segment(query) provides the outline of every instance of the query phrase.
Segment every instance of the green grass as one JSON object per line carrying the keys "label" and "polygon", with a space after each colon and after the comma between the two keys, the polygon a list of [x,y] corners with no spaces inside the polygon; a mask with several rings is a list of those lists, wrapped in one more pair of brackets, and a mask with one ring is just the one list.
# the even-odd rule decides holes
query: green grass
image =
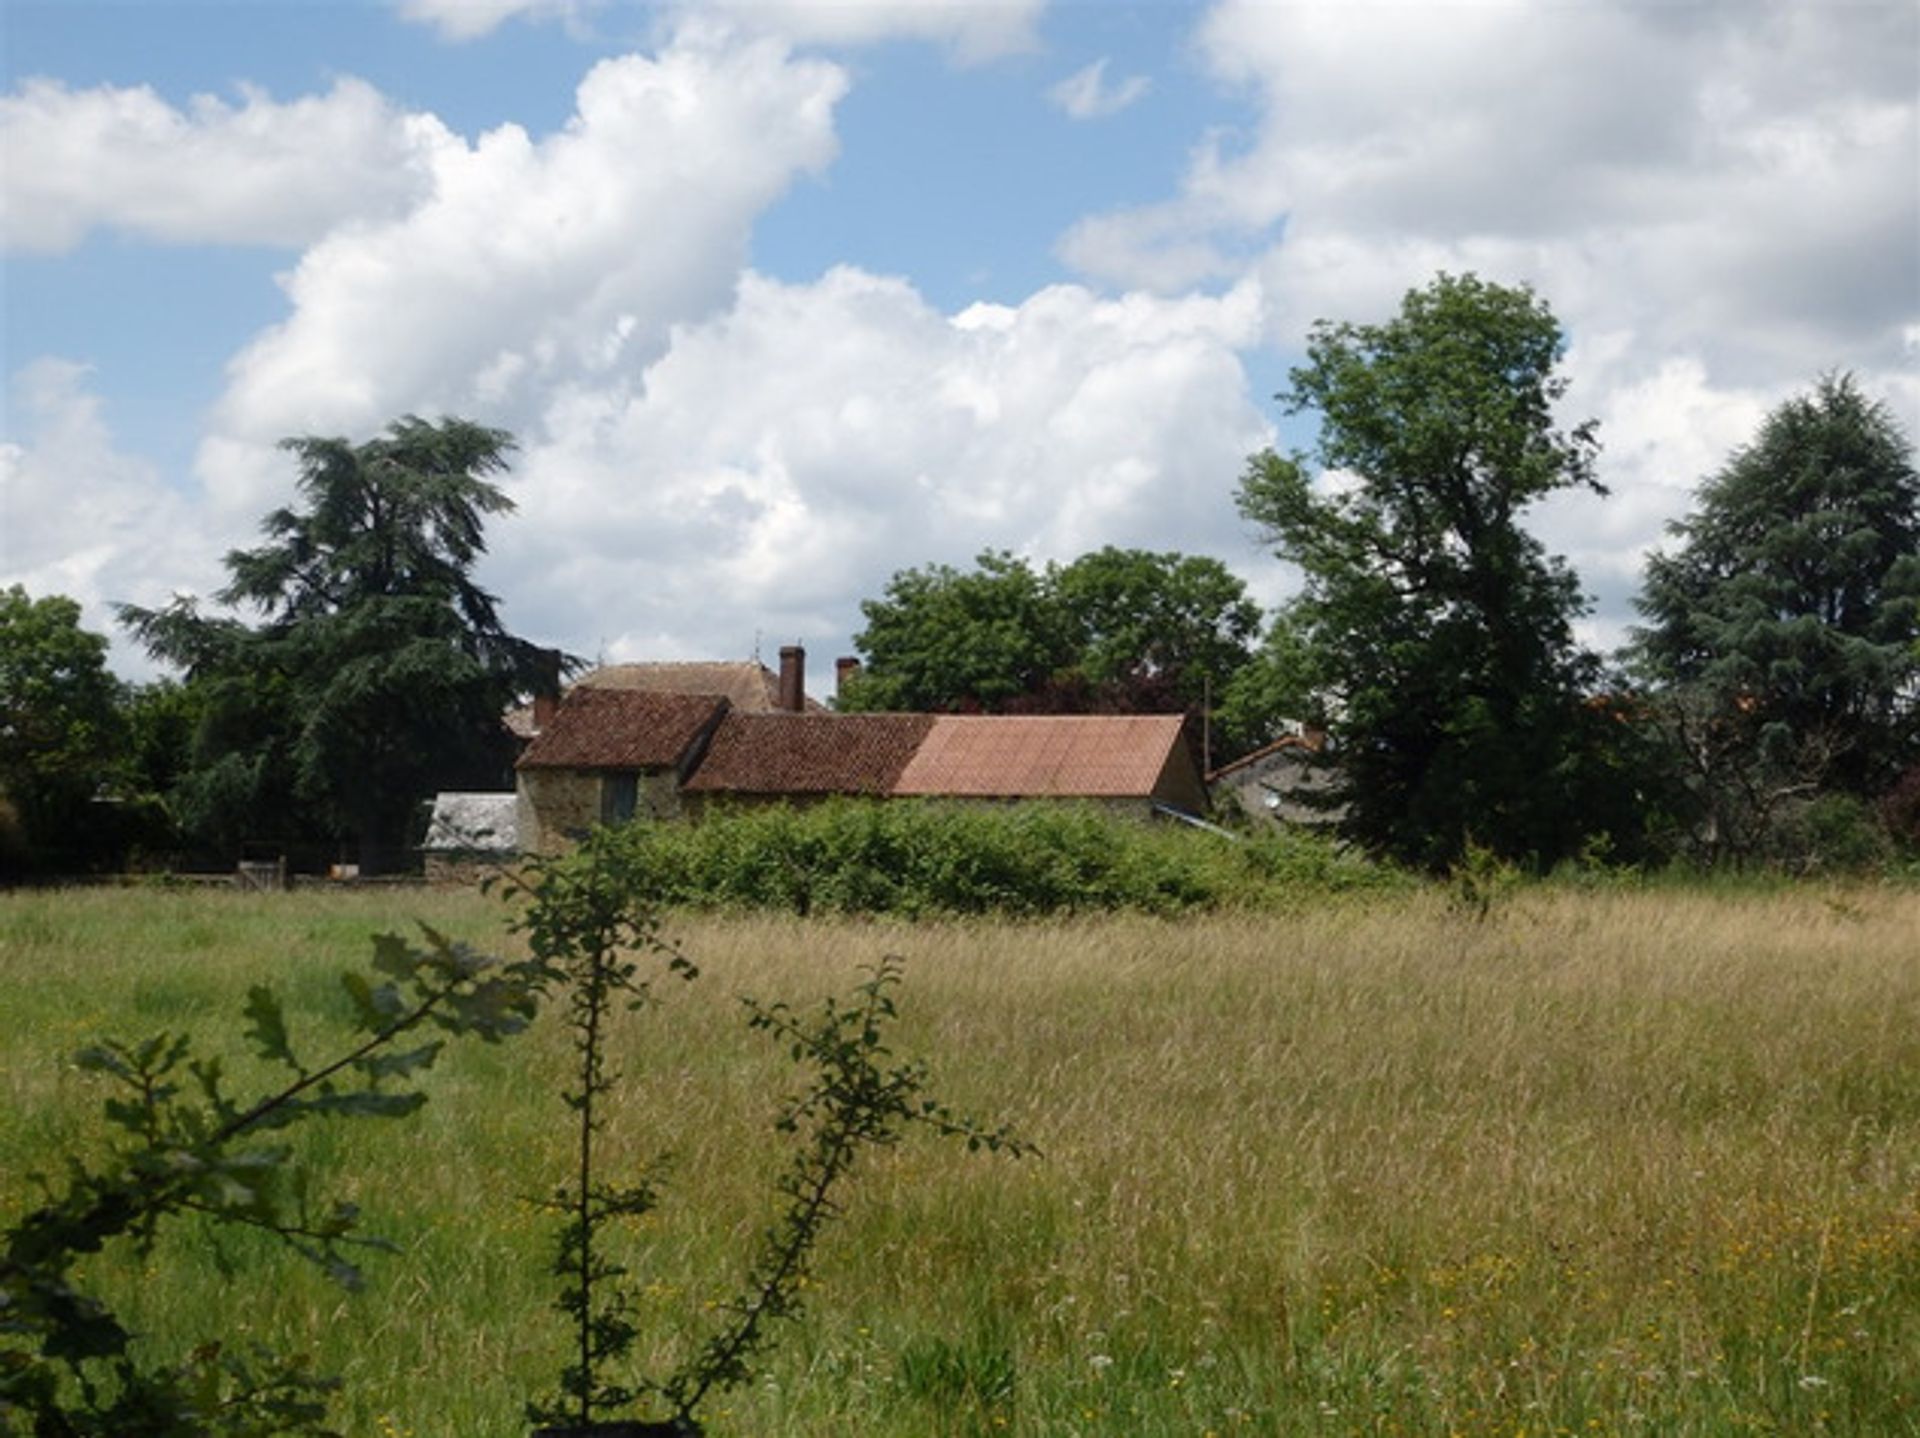
{"label": "green grass", "polygon": [[[763,1181],[778,1151],[763,1121],[788,1080],[781,1057],[743,1029],[736,993],[809,1002],[887,951],[908,959],[900,1049],[929,1057],[942,1098],[1020,1129],[1045,1155],[1017,1163],[914,1142],[867,1163],[823,1255],[806,1318],[786,1333],[764,1379],[708,1413],[717,1434],[1920,1434],[1920,894],[1876,888],[1710,892],[1522,887],[1474,923],[1437,893],[1387,893],[1275,914],[1002,922],[682,917],[670,926],[705,972],[622,1029],[626,1084],[615,1137],[628,1159],[673,1154],[668,1205],[630,1235],[649,1363],[665,1365],[699,1337],[768,1211]],[[225,1240],[228,1281],[213,1237],[182,1225],[146,1260],[112,1251],[88,1269],[162,1351],[222,1330],[310,1350],[347,1381],[340,1424],[350,1434],[523,1434],[519,1404],[557,1366],[562,1341],[544,1277],[545,1223],[524,1203],[562,1177],[564,1038],[546,1023],[510,1046],[455,1051],[429,1079],[434,1101],[414,1121],[340,1126],[314,1139],[334,1186],[404,1246],[353,1296],[252,1242]],[[364,959],[368,934],[419,917],[462,937],[497,943],[498,907],[474,896],[85,893],[0,895],[0,1214],[32,1201],[28,1171],[102,1142],[97,1089],[58,1058],[100,1032],[131,1036],[162,1027],[228,1035],[248,983],[273,982],[303,1020],[338,1022],[331,972]]]}

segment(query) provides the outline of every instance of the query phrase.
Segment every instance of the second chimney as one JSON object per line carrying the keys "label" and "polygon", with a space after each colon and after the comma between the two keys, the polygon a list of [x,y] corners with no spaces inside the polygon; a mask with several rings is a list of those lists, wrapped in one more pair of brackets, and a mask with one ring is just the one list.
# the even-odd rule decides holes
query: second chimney
{"label": "second chimney", "polygon": [[853,656],[843,656],[835,660],[835,687],[836,696],[844,693],[850,681],[859,675],[861,667],[860,659]]}
{"label": "second chimney", "polygon": [[805,649],[798,644],[781,647],[779,652],[780,664],[777,701],[778,709],[799,714],[805,710]]}

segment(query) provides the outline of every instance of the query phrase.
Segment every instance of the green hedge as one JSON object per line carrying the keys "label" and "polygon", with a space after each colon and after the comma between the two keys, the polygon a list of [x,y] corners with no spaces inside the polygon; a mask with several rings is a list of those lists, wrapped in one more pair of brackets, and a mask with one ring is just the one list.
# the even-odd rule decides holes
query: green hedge
{"label": "green hedge", "polygon": [[1342,854],[1325,840],[1291,833],[1238,840],[1179,826],[1117,817],[1092,806],[1056,804],[970,805],[936,802],[835,800],[808,807],[754,807],[709,814],[697,823],[632,823],[607,835],[608,850],[638,892],[661,906],[858,914],[1035,916],[1058,913],[1125,910],[1161,914],[1228,906],[1269,906],[1312,894],[1407,883],[1393,872]]}

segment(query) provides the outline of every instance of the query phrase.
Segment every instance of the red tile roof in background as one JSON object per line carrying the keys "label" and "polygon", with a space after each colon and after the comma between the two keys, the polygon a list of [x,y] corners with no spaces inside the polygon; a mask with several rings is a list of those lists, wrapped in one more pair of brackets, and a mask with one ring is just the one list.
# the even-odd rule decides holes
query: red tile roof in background
{"label": "red tile roof in background", "polygon": [[723,717],[704,759],[685,787],[690,792],[772,795],[889,794],[935,720],[926,714],[833,714],[735,713]]}
{"label": "red tile roof in background", "polygon": [[1176,746],[1182,743],[1183,716],[941,716],[934,717],[931,729],[894,787],[896,794],[992,797],[1143,797],[1152,794]]}
{"label": "red tile roof in background", "polygon": [[523,768],[639,769],[677,766],[701,730],[727,710],[727,700],[717,695],[664,694],[577,685],[562,701],[551,723],[529,745],[518,763]]}
{"label": "red tile roof in background", "polygon": [[[621,690],[659,694],[675,694],[725,697],[736,712],[778,711],[778,676],[764,665],[753,661],[664,661],[604,665],[582,674],[568,687],[567,694],[584,688]],[[521,705],[509,711],[504,721],[511,732],[524,739],[535,735],[532,705]],[[808,712],[825,712],[824,706],[810,698],[805,701]]]}
{"label": "red tile roof in background", "polygon": [[[664,661],[605,665],[581,676],[574,686],[641,691],[655,693],[710,694],[726,697],[737,712],[778,712],[779,676],[763,664],[751,661]],[[807,712],[825,712],[824,705],[807,698]]]}

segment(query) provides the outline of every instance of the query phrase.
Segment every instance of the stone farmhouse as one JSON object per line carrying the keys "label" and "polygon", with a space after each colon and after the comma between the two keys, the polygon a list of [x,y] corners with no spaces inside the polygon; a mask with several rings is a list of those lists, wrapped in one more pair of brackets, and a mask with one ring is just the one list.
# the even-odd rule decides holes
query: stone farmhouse
{"label": "stone farmhouse", "polygon": [[[1017,716],[831,713],[804,697],[804,651],[783,648],[777,677],[757,665],[624,665],[587,677],[557,702],[523,710],[528,743],[517,765],[516,839],[523,852],[552,852],[598,823],[647,818],[671,821],[727,805],[816,802],[834,795],[995,801],[1040,798],[1081,800],[1144,816],[1159,811],[1199,814],[1207,795],[1180,716]],[[688,692],[682,684],[711,684],[713,688]]]}

